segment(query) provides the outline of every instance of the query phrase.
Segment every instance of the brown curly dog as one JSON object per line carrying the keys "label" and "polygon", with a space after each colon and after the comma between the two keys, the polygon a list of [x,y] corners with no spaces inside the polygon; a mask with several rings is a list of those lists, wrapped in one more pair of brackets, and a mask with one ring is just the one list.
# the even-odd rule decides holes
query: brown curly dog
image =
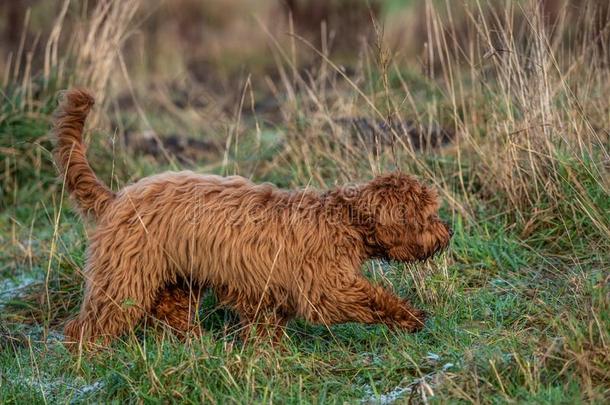
{"label": "brown curly dog", "polygon": [[202,175],[187,171],[165,173],[145,178],[114,193],[98,179],[88,163],[82,141],[83,126],[94,100],[85,90],[70,90],[65,93],[56,114],[54,124],[56,162],[66,186],[83,215],[95,221],[96,229],[91,233],[85,269],[86,285],[80,315],[65,326],[66,341],[90,343],[98,339],[105,343],[131,329],[147,315],[160,319],[179,331],[191,331],[202,288],[212,288],[221,303],[236,311],[248,336],[251,324],[279,339],[284,325],[293,317],[300,317],[310,322],[328,325],[347,322],[380,323],[414,332],[421,329],[425,320],[424,313],[382,287],[371,284],[361,273],[363,262],[374,257],[407,262],[425,260],[448,245],[452,232],[438,217],[437,194],[407,175],[395,173],[380,176],[367,183],[336,188],[323,192],[312,190],[285,191],[268,184],[255,184],[239,176]]}

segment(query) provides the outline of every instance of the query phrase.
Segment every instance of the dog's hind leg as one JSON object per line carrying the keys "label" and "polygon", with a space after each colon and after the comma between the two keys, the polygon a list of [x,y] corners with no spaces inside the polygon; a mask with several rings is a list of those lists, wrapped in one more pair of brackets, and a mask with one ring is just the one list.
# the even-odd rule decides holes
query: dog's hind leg
{"label": "dog's hind leg", "polygon": [[185,283],[178,283],[167,286],[159,292],[152,313],[153,317],[179,334],[183,336],[190,333],[198,335],[201,331],[196,322],[197,314],[200,304],[202,288],[195,286],[190,286]]}
{"label": "dog's hind leg", "polygon": [[132,328],[139,322],[150,307],[136,298],[126,297],[122,294],[116,294],[104,291],[95,287],[90,287],[91,291],[86,294],[78,317],[68,322],[64,331],[67,343],[100,343],[104,345]]}
{"label": "dog's hind leg", "polygon": [[102,251],[92,249],[88,265],[89,269],[85,271],[85,293],[80,312],[77,318],[69,322],[65,327],[66,343],[91,343],[99,341],[103,344],[107,344],[114,338],[133,328],[144,316],[150,312],[155,302],[159,289],[166,283],[160,277],[154,266],[158,263],[150,259],[146,260],[127,251],[121,251],[112,255]]}
{"label": "dog's hind leg", "polygon": [[373,285],[367,280],[360,276],[356,276],[337,286],[330,288],[325,288],[315,297],[309,297],[304,305],[303,316],[308,320],[315,323],[329,324],[352,322],[369,323],[380,323],[414,332],[423,328],[425,320],[425,315],[423,311],[415,309],[406,301],[391,293],[382,287]]}

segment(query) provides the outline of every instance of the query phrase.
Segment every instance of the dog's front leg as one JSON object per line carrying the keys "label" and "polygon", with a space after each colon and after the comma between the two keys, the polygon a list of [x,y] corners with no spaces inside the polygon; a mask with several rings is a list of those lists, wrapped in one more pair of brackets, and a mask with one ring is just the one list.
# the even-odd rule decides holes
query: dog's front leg
{"label": "dog's front leg", "polygon": [[425,320],[425,313],[412,307],[407,301],[398,297],[380,286],[375,286],[362,277],[357,276],[334,288],[326,288],[317,300],[309,300],[308,307],[304,315],[309,320],[316,323],[329,324],[351,322],[358,322],[370,324],[375,323],[382,323],[392,327],[402,328],[412,333],[423,328]]}

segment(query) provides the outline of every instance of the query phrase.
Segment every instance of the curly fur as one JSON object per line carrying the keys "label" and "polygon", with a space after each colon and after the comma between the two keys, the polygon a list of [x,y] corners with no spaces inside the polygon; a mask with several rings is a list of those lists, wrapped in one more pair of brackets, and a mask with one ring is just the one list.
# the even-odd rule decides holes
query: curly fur
{"label": "curly fur", "polygon": [[286,191],[269,184],[257,184],[238,176],[200,175],[189,171],[164,173],[145,178],[114,193],[98,180],[87,161],[82,140],[83,125],[94,100],[86,91],[76,89],[65,93],[55,118],[56,160],[68,190],[82,213],[95,220],[96,226],[90,237],[85,270],[86,284],[80,315],[65,326],[67,341],[107,342],[129,330],[145,316],[154,316],[182,332],[191,331],[201,289],[212,288],[221,303],[235,310],[245,326],[263,323],[277,340],[281,335],[281,327],[293,317],[327,325],[346,322],[381,323],[417,332],[423,326],[425,314],[386,289],[372,284],[359,272],[365,260],[376,257],[407,262],[424,260],[448,245],[452,231],[437,217],[438,201],[436,193],[405,174],[393,173],[382,175],[367,183],[337,188],[323,192],[312,190]]}

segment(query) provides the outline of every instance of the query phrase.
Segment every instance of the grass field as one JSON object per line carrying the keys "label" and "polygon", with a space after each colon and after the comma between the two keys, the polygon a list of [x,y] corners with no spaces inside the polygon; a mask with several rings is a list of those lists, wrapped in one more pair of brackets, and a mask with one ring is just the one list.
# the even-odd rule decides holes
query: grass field
{"label": "grass field", "polygon": [[[139,2],[131,0],[95,8],[75,18],[87,18],[70,47],[61,47],[58,34],[50,36],[40,73],[26,63],[5,67],[0,112],[0,403],[379,403],[608,403],[610,399],[610,30],[609,16],[593,6],[565,16],[550,29],[533,2],[501,2],[500,8],[473,1],[464,9],[426,1],[427,51],[421,65],[407,62],[379,40],[362,50],[350,70],[342,68],[325,49],[314,51],[307,39],[288,34],[279,42],[270,35],[265,74],[239,74],[228,97],[188,78],[172,82],[140,74],[133,62],[118,56],[142,10]],[[61,345],[63,324],[79,310],[88,226],[74,213],[51,160],[49,130],[58,90],[78,83],[94,89],[99,101],[89,126],[89,157],[97,174],[115,189],[152,173],[183,168],[217,174],[237,174],[286,187],[323,187],[371,178],[374,174],[399,168],[438,188],[443,201],[442,216],[451,222],[455,232],[449,251],[425,264],[371,262],[363,270],[371,280],[394,289],[431,315],[423,331],[413,334],[354,323],[327,328],[296,320],[288,325],[282,347],[240,343],[236,315],[215,305],[212,293],[206,296],[199,317],[206,334],[183,342],[167,332],[142,325],[104,351],[72,354]],[[151,157],[127,140],[146,132],[160,139],[173,133],[207,142],[204,157],[180,158],[167,144]],[[436,127],[445,129],[451,139],[440,148],[425,143]],[[308,69],[300,68],[298,52],[310,52],[313,63]],[[357,131],[353,119],[376,125],[377,130]],[[418,129],[415,136],[404,127],[406,120]],[[458,33],[459,18],[471,31]]]}

